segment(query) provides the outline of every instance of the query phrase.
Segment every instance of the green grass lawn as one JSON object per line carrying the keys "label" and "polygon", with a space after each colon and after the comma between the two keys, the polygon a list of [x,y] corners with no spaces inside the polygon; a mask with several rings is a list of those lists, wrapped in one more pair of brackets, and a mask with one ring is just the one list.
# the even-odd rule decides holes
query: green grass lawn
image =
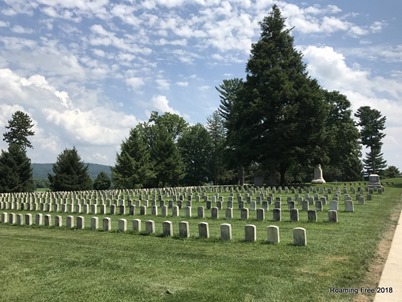
{"label": "green grass lawn", "polygon": [[[83,230],[74,230],[52,227],[0,225],[0,301],[332,301],[351,301],[355,296],[351,294],[335,294],[330,292],[330,288],[356,288],[361,286],[370,265],[375,259],[377,246],[384,232],[397,221],[390,219],[392,211],[400,210],[401,189],[395,186],[387,186],[383,195],[375,194],[373,200],[359,206],[355,201],[355,213],[343,213],[343,197],[340,202],[339,223],[327,223],[327,210],[318,213],[318,223],[308,223],[306,212],[300,212],[300,222],[290,223],[288,210],[283,210],[281,222],[272,222],[272,209],[266,213],[266,221],[256,222],[254,212],[250,212],[250,219],[246,221],[240,220],[240,212],[236,209],[232,220],[225,220],[224,211],[220,213],[220,219],[212,220],[207,210],[205,219],[179,217],[98,215],[102,229],[102,217],[112,217],[113,230],[117,229],[117,219],[124,218],[128,220],[128,228],[131,229],[131,219],[154,220],[156,224],[156,233],[151,235]],[[173,221],[174,233],[178,235],[178,222],[184,220],[190,223],[191,238],[185,239],[160,237],[164,220]],[[292,231],[293,227],[304,227],[307,231],[308,245],[304,247],[292,246]],[[279,225],[281,238],[279,246],[265,243],[267,225]],[[232,223],[234,240],[225,243],[220,238],[220,223]],[[249,223],[255,224],[257,228],[257,243],[244,242],[244,226]],[[197,224],[204,220],[210,224],[211,239],[199,239]],[[85,215],[87,228],[91,215]],[[21,211],[1,210],[5,212],[26,213]],[[196,207],[194,203],[192,216],[196,216]]]}

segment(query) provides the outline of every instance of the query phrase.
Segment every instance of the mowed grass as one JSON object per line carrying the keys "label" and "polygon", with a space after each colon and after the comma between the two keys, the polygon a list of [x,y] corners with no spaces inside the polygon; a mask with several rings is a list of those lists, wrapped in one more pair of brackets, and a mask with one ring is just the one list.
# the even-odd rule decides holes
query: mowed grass
{"label": "mowed grass", "polygon": [[[131,219],[140,218],[143,222],[149,218],[156,222],[156,233],[151,235],[83,230],[70,230],[66,228],[17,226],[0,223],[0,301],[332,301],[351,301],[355,296],[351,294],[335,294],[330,292],[330,288],[357,288],[361,286],[370,264],[375,260],[377,246],[384,232],[398,221],[390,219],[392,211],[400,211],[401,188],[387,186],[384,194],[373,196],[373,200],[359,206],[355,201],[355,213],[343,213],[343,197],[340,202],[339,223],[327,223],[327,210],[318,213],[318,223],[307,223],[307,213],[300,211],[300,222],[290,223],[288,210],[283,210],[281,222],[272,222],[272,210],[266,212],[266,220],[262,222],[255,221],[255,212],[250,212],[250,221],[240,220],[240,213],[236,209],[233,220],[225,220],[223,209],[218,220],[212,220],[207,210],[205,219],[179,217],[99,215],[101,228],[102,217],[112,217],[113,230],[117,230],[117,220],[125,217],[128,221],[128,229],[131,229]],[[191,238],[186,239],[161,237],[162,223],[166,220],[173,221],[174,233],[178,235],[178,222],[184,220],[190,223]],[[307,231],[308,245],[304,247],[292,246],[292,231],[293,227],[304,227]],[[265,244],[267,225],[277,225],[280,229],[281,241],[279,245]],[[234,241],[226,242],[220,240],[220,223],[232,223]],[[255,224],[257,228],[257,243],[244,242],[244,226],[249,223]],[[209,222],[211,239],[199,239],[197,224],[202,221]],[[87,227],[91,215],[85,215]]]}

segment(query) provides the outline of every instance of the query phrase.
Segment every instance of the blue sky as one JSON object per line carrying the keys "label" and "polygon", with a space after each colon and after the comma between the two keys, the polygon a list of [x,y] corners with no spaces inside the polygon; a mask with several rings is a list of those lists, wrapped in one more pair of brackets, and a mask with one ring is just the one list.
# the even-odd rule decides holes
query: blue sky
{"label": "blue sky", "polygon": [[[106,0],[0,0],[0,127],[3,133],[13,112],[20,110],[27,112],[34,121],[36,135],[31,139],[34,147],[28,154],[33,162],[54,162],[63,149],[75,146],[84,161],[113,165],[122,140],[128,136],[129,130],[139,122],[146,121],[152,111],[179,113],[191,124],[204,123],[219,105],[219,97],[215,88],[225,79],[236,77],[243,78],[251,44],[258,40],[260,31],[258,23],[267,15],[273,4],[278,4],[289,27],[293,27],[295,47],[303,53],[310,76],[317,79],[323,88],[339,91],[349,97],[354,111],[364,104],[380,110],[387,118],[383,152],[388,164],[402,168],[402,70],[401,1],[328,1],[324,0],[290,1],[257,0],[239,1],[196,0],[192,1],[174,0],[118,1]],[[0,142],[0,148],[6,148],[5,142]]]}

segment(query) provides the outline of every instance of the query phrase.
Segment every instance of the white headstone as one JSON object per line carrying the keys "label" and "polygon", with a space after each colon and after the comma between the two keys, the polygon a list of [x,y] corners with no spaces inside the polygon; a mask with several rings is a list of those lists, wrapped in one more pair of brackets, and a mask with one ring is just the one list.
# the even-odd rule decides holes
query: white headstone
{"label": "white headstone", "polygon": [[267,227],[267,242],[269,243],[278,244],[280,241],[279,227],[274,225],[271,225]]}

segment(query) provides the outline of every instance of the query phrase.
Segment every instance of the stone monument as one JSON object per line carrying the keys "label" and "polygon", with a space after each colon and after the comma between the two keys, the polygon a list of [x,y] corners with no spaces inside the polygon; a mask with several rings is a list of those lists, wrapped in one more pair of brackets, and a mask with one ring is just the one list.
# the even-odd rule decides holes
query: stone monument
{"label": "stone monument", "polygon": [[323,175],[322,171],[321,166],[319,163],[314,170],[314,177],[311,183],[316,184],[323,184],[327,182],[323,179]]}
{"label": "stone monument", "polygon": [[370,174],[369,177],[368,187],[371,188],[381,188],[382,186],[381,184],[379,175],[375,174]]}

